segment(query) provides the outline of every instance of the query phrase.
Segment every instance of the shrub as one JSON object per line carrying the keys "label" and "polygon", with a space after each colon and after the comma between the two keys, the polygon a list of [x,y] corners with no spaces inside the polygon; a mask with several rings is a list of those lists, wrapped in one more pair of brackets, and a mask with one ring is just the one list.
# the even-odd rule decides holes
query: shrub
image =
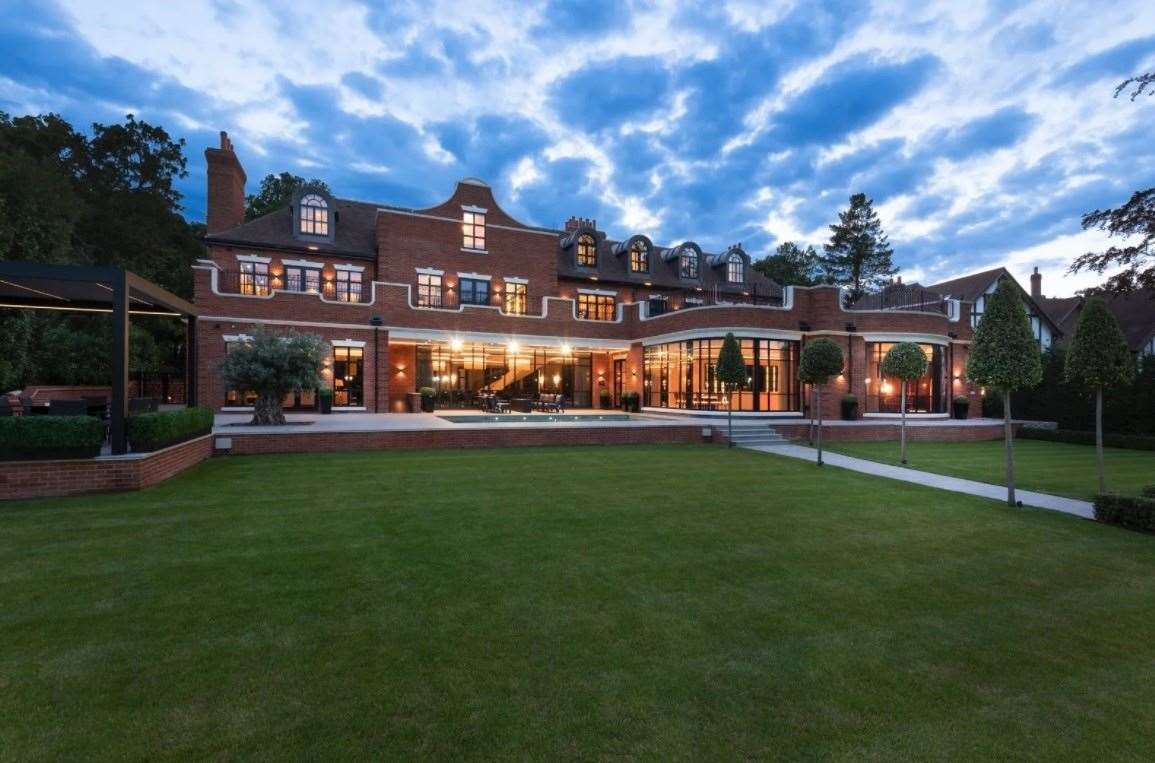
{"label": "shrub", "polygon": [[128,439],[134,452],[142,452],[155,450],[170,446],[211,432],[214,418],[211,409],[200,407],[170,411],[142,414],[129,417],[127,421]]}
{"label": "shrub", "polygon": [[970,401],[969,397],[965,395],[955,395],[953,399],[953,403],[957,405],[964,405],[969,407]]}
{"label": "shrub", "polygon": [[[1045,429],[1033,427],[1024,427],[1019,430],[1018,437],[1024,439],[1032,439],[1086,445],[1095,445],[1095,433],[1088,431],[1053,429]],[[1155,437],[1140,435],[1124,435],[1106,434],[1104,438],[1104,446],[1140,450],[1155,450]]]}
{"label": "shrub", "polygon": [[1148,498],[1155,498],[1155,484],[1144,486],[1141,491],[1141,496]]}
{"label": "shrub", "polygon": [[1147,497],[1136,497],[1105,494],[1097,497],[1094,504],[1094,514],[1097,521],[1147,533],[1155,533],[1155,499]]}
{"label": "shrub", "polygon": [[50,459],[69,458],[90,458],[98,455],[105,438],[105,424],[98,418],[86,416],[65,417],[59,416],[23,416],[0,418],[0,460]]}
{"label": "shrub", "polygon": [[639,393],[634,391],[628,391],[621,394],[622,405],[623,409],[628,412],[640,412],[640,402],[641,398]]}

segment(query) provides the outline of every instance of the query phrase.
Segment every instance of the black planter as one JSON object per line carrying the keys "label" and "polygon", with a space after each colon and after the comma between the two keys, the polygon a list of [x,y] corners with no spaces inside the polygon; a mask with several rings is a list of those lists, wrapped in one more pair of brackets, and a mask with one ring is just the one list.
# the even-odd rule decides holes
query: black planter
{"label": "black planter", "polygon": [[435,398],[431,396],[422,396],[421,403],[421,408],[422,412],[430,413],[435,411]]}
{"label": "black planter", "polygon": [[324,395],[318,397],[319,410],[321,414],[332,414],[332,396]]}
{"label": "black planter", "polygon": [[952,403],[953,415],[954,419],[965,419],[968,417],[969,409],[969,403],[960,403],[956,402]]}
{"label": "black planter", "polygon": [[841,404],[841,416],[843,420],[856,420],[858,417],[858,401],[850,402],[843,401]]}

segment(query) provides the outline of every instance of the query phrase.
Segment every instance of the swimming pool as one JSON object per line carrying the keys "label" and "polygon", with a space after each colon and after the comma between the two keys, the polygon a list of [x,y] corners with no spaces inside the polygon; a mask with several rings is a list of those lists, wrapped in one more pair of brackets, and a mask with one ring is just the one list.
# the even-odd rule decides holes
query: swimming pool
{"label": "swimming pool", "polygon": [[535,422],[539,423],[562,422],[605,422],[628,421],[633,417],[625,413],[613,414],[511,414],[474,414],[452,415],[438,415],[443,419],[452,423],[518,423]]}

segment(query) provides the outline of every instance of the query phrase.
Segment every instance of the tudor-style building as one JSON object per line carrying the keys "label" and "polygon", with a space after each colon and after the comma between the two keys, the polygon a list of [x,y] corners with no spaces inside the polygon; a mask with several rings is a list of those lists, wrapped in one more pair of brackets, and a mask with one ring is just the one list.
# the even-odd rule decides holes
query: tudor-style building
{"label": "tudor-style building", "polygon": [[[434,207],[414,209],[342,199],[315,188],[302,189],[287,208],[244,222],[244,170],[224,132],[219,147],[208,149],[207,257],[195,266],[195,300],[201,311],[198,352],[201,399],[221,410],[250,404],[246,391],[226,389],[216,369],[222,357],[260,325],[321,334],[333,348],[324,368],[337,411],[407,412],[407,393],[433,386],[446,406],[470,407],[482,390],[511,398],[563,392],[573,407],[598,407],[605,393],[615,405],[626,391],[640,393],[645,408],[711,415],[733,408],[752,415],[800,416],[810,397],[797,379],[797,361],[804,342],[821,335],[835,339],[846,350],[847,367],[824,398],[827,416],[837,415],[841,393],[856,393],[864,416],[897,415],[900,387],[879,375],[879,362],[894,341],[918,341],[932,360],[927,375],[911,390],[909,412],[944,417],[955,394],[972,395],[971,416],[979,416],[978,391],[963,380],[975,299],[906,285],[848,308],[838,287],[781,288],[752,269],[750,256],[738,243],[712,252],[692,241],[657,244],[641,232],[613,239],[592,220],[572,216],[559,230],[525,225],[503,212],[487,183],[470,177],[459,182],[450,197]],[[712,371],[725,333],[738,335],[749,371],[747,385],[733,396],[723,396]],[[290,408],[313,409],[314,394],[303,391],[285,402]]]}

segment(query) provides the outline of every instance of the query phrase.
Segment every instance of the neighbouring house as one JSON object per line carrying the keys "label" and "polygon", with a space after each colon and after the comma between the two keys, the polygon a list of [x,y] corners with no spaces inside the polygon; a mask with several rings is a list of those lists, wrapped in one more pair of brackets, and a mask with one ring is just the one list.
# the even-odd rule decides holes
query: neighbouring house
{"label": "neighbouring house", "polygon": [[1000,267],[929,285],[925,288],[952,298],[967,302],[973,305],[969,318],[972,329],[978,325],[984,311],[987,297],[995,292],[1001,280],[1009,280],[1018,288],[1029,316],[1032,330],[1042,350],[1046,350],[1061,339],[1063,332],[1058,324],[1040,302],[1034,286],[1038,268],[1032,278],[1032,290],[1029,294],[1005,267]]}
{"label": "neighbouring house", "polygon": [[[1106,304],[1118,321],[1131,351],[1138,357],[1155,356],[1155,292],[1149,289],[1140,289],[1128,294],[1102,294]],[[1032,291],[1037,302],[1044,308],[1059,327],[1065,337],[1073,336],[1078,319],[1087,299],[1082,296],[1055,298],[1043,297],[1041,291],[1041,277],[1036,268],[1032,278]]]}
{"label": "neighbouring house", "polygon": [[[964,378],[965,360],[976,317],[1001,271],[932,287],[897,284],[848,306],[839,287],[781,287],[751,269],[751,255],[739,244],[711,247],[692,241],[659,243],[639,231],[613,237],[593,220],[573,216],[556,229],[523,224],[502,210],[490,186],[474,177],[461,180],[443,203],[418,209],[339,198],[316,188],[302,188],[289,206],[244,222],[245,173],[228,136],[222,132],[219,146],[207,150],[208,178],[207,254],[195,267],[195,301],[202,312],[197,352],[201,400],[219,409],[244,409],[253,402],[249,391],[226,388],[216,370],[221,359],[260,326],[319,333],[332,347],[323,372],[337,411],[405,412],[409,393],[432,387],[443,405],[468,407],[491,395],[517,399],[563,393],[573,408],[620,403],[625,392],[639,393],[644,408],[715,416],[728,408],[754,416],[800,416],[811,398],[796,376],[800,348],[814,337],[829,337],[843,345],[848,365],[824,397],[825,415],[836,417],[842,393],[857,394],[864,416],[898,415],[900,385],[880,376],[879,363],[893,342],[921,343],[931,361],[926,376],[910,391],[908,409],[913,415],[945,416],[955,395],[980,395]],[[718,353],[728,331],[739,337],[748,370],[746,385],[732,396],[724,395],[713,373]],[[313,391],[302,391],[285,399],[287,408],[312,410],[317,402]],[[1040,311],[1034,320],[1042,342],[1051,343],[1051,321]]]}

